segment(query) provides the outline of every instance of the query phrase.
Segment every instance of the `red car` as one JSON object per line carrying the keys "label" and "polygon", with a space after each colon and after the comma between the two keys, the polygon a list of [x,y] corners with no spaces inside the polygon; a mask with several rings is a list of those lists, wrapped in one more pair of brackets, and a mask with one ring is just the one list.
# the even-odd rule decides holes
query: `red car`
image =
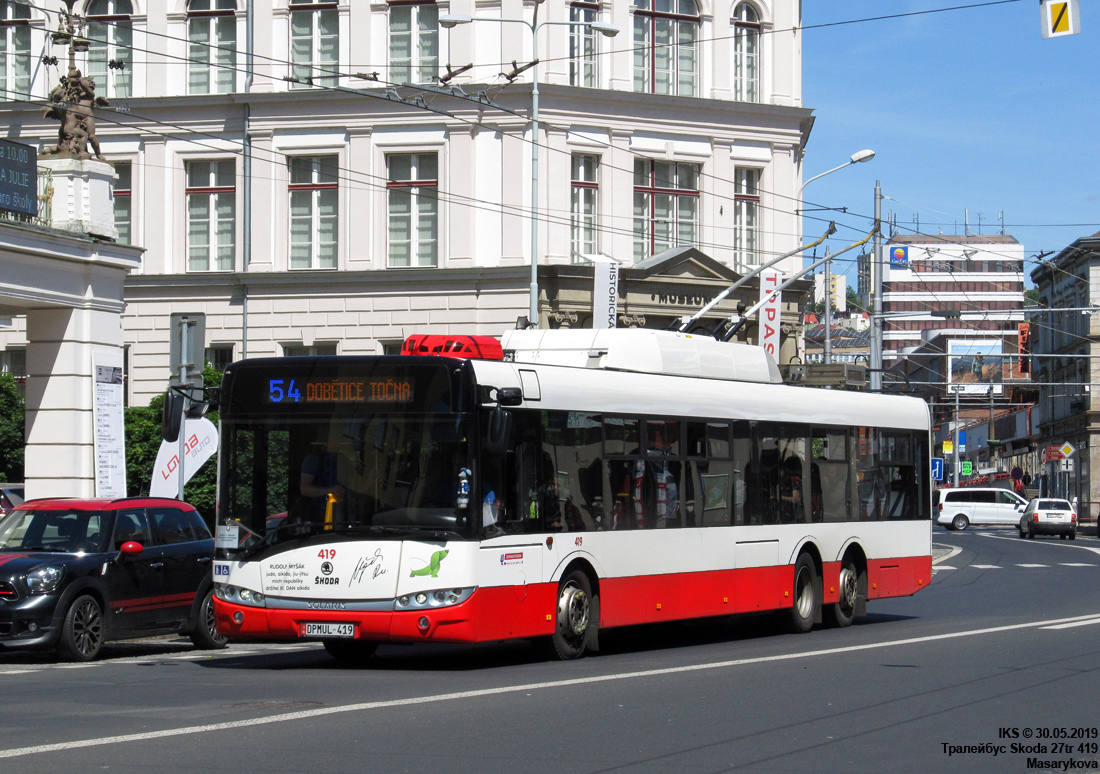
{"label": "red car", "polygon": [[177,500],[158,498],[89,499],[49,498],[23,502],[0,520],[0,647],[53,648],[65,660],[86,661],[96,658],[104,641],[170,633],[187,634],[198,648],[223,648],[227,641],[215,629],[212,602],[212,562],[215,539],[195,508]]}

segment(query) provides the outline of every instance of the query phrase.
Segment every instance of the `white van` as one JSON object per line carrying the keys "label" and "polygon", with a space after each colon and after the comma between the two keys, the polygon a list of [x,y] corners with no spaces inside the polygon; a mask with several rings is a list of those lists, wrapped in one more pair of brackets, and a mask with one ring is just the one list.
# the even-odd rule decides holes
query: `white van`
{"label": "white van", "polygon": [[1026,500],[1008,489],[970,487],[942,489],[934,491],[934,511],[936,515],[936,522],[951,530],[965,530],[970,524],[981,525],[1019,525],[1021,515],[1028,504]]}

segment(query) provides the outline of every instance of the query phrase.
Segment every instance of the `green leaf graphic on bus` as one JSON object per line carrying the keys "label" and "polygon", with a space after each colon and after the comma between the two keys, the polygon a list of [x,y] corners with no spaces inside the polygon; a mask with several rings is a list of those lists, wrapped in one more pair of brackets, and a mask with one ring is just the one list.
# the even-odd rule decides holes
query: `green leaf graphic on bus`
{"label": "green leaf graphic on bus", "polygon": [[429,576],[433,578],[437,578],[442,560],[448,555],[449,550],[442,550],[434,553],[431,558],[429,564],[421,569],[411,571],[410,577],[423,576]]}

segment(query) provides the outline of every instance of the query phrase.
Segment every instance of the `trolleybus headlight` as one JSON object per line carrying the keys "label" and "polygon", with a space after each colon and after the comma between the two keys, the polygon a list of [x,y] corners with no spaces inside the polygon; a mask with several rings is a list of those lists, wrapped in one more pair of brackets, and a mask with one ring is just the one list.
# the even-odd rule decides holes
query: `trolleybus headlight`
{"label": "trolleybus headlight", "polygon": [[465,588],[443,589],[418,592],[412,595],[402,595],[396,598],[394,606],[396,610],[412,610],[445,607],[459,604],[469,599],[478,587],[467,587]]}
{"label": "trolleybus headlight", "polygon": [[263,606],[264,600],[264,595],[260,592],[245,588],[240,588],[238,591],[239,603],[252,606]]}

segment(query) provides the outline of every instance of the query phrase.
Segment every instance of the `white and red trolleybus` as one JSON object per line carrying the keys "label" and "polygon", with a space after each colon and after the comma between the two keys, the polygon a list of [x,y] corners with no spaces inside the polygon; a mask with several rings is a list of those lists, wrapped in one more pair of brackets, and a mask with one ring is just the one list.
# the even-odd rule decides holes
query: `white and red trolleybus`
{"label": "white and red trolleybus", "polygon": [[774,362],[758,348],[679,333],[638,330],[515,330],[503,338],[503,360],[431,356],[307,357],[248,360],[232,364],[225,373],[220,400],[219,523],[215,613],[219,631],[233,638],[318,639],[337,658],[364,657],[384,642],[477,642],[542,637],[562,659],[598,649],[598,632],[609,627],[771,610],[778,611],[800,632],[820,621],[846,627],[870,600],[913,594],[931,581],[929,412],[919,399],[783,385]]}

